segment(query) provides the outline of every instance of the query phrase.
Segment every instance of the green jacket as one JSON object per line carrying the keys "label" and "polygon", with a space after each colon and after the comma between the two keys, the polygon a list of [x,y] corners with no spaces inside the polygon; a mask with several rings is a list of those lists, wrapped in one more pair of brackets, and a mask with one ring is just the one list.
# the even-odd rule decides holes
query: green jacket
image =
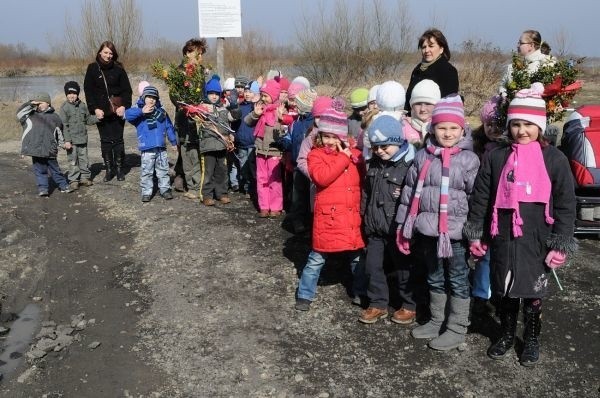
{"label": "green jacket", "polygon": [[91,125],[99,122],[98,121],[97,116],[89,114],[88,109],[85,103],[78,99],[74,104],[67,101],[63,103],[58,113],[63,123],[63,133],[65,142],[69,142],[76,145],[87,144],[88,140],[87,129],[86,125]]}

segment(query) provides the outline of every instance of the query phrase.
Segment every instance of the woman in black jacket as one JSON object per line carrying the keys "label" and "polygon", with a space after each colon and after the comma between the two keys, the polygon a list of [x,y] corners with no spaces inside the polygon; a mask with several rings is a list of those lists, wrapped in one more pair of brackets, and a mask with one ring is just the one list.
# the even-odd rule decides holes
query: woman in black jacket
{"label": "woman in black jacket", "polygon": [[405,110],[410,113],[410,100],[413,88],[416,84],[425,79],[431,80],[438,84],[442,98],[450,94],[458,93],[459,87],[458,73],[455,67],[449,63],[451,56],[447,41],[442,32],[436,29],[429,29],[422,34],[418,42],[418,46],[422,54],[422,61],[412,70],[410,82],[406,91]]}
{"label": "woman in black jacket", "polygon": [[84,81],[84,90],[89,110],[93,114],[99,119],[98,128],[100,136],[102,156],[106,167],[106,174],[103,181],[109,181],[116,175],[119,181],[125,180],[123,168],[125,154],[123,136],[125,122],[123,116],[126,108],[131,107],[132,89],[126,71],[118,60],[118,54],[113,43],[109,41],[105,41],[100,45],[95,61],[88,65]]}

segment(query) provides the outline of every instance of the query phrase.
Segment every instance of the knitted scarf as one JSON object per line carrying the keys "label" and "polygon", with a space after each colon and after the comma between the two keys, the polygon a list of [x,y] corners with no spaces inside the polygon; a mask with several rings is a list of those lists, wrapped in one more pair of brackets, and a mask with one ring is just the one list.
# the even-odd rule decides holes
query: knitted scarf
{"label": "knitted scarf", "polygon": [[156,128],[159,122],[163,123],[166,117],[166,113],[164,109],[162,107],[156,106],[154,110],[155,111],[150,114],[145,114],[147,125],[149,130],[150,129],[151,130]]}
{"label": "knitted scarf", "polygon": [[415,150],[413,145],[411,145],[408,141],[404,141],[404,142],[399,148],[398,152],[391,157],[390,160],[391,162],[395,162],[403,158],[404,156],[405,161],[408,162],[414,159],[415,154]]}
{"label": "knitted scarf", "polygon": [[274,127],[277,120],[277,109],[280,103],[273,103],[265,106],[263,113],[257,122],[254,132],[255,137],[263,138],[265,133],[265,127],[268,126]]}
{"label": "knitted scarf", "polygon": [[424,122],[420,120],[415,117],[411,117],[411,119],[410,123],[413,128],[421,134],[421,138],[425,136],[428,132],[429,124],[431,123],[427,122]]}
{"label": "knitted scarf", "polygon": [[424,62],[424,61],[421,62],[419,67],[421,71],[423,71],[427,70],[427,68],[437,61],[442,55],[441,53],[437,58],[432,61],[428,62]]}
{"label": "knitted scarf", "polygon": [[438,228],[439,235],[438,242],[438,257],[443,258],[447,258],[452,256],[451,242],[449,237],[448,218],[449,185],[450,167],[450,162],[451,156],[461,151],[461,148],[455,146],[451,148],[436,147],[430,145],[425,149],[429,154],[419,173],[418,181],[407,218],[404,224],[403,231],[404,237],[408,239],[412,238],[415,221],[418,214],[420,199],[427,174],[432,161],[436,157],[441,157],[442,163],[442,177],[440,189]]}
{"label": "knitted scarf", "polygon": [[512,220],[512,232],[514,237],[519,237],[523,235],[522,230],[523,221],[520,214],[519,203],[530,202],[545,203],[545,222],[552,225],[555,221],[549,214],[549,204],[551,193],[551,182],[547,172],[539,142],[535,141],[528,144],[512,144],[512,151],[507,160],[501,173],[492,215],[491,232],[492,237],[498,235],[498,209],[513,209]]}

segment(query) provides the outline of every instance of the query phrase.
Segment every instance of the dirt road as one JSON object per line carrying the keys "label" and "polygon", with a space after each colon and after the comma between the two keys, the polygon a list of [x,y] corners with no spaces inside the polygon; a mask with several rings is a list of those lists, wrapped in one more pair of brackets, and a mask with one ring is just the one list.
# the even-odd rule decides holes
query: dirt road
{"label": "dirt road", "polygon": [[[600,393],[600,265],[598,240],[582,240],[580,255],[569,267],[557,271],[565,288],[561,293],[553,282],[553,294],[544,304],[541,363],[531,370],[519,366],[516,351],[506,361],[491,361],[484,353],[497,326],[496,318],[474,319],[465,349],[444,353],[433,352],[422,342],[410,338],[409,329],[386,321],[368,326],[357,323],[359,309],[351,305],[343,284],[344,278],[329,270],[326,284],[319,287],[317,299],[309,313],[297,313],[293,307],[298,268],[303,265],[309,246],[308,240],[294,237],[281,228],[280,220],[258,219],[248,201],[234,193],[231,204],[208,208],[178,196],[170,202],[158,197],[143,205],[139,196],[137,156],[127,158],[132,168],[124,182],[100,182],[71,194],[54,193],[47,199],[37,198],[29,160],[13,155],[19,143],[3,143],[0,155],[2,182],[0,189],[0,289],[5,295],[2,326],[10,327],[12,323],[7,314],[21,312],[28,303],[40,306],[40,322],[52,321],[57,325],[70,325],[72,316],[84,313],[88,323],[71,345],[40,359],[22,360],[14,372],[6,373],[0,385],[0,396],[13,397],[154,397],[299,397],[412,397],[435,396],[480,397],[598,397]],[[90,152],[95,171],[99,170],[99,153]],[[127,153],[137,153],[130,140]]]}

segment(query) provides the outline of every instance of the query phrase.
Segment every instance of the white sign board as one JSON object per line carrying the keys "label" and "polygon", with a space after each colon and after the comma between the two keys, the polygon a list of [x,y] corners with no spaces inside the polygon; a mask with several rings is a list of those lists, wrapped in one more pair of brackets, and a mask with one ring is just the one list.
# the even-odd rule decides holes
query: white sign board
{"label": "white sign board", "polygon": [[240,0],[198,0],[199,14],[199,31],[200,37],[208,38],[223,37],[241,37],[241,9]]}

